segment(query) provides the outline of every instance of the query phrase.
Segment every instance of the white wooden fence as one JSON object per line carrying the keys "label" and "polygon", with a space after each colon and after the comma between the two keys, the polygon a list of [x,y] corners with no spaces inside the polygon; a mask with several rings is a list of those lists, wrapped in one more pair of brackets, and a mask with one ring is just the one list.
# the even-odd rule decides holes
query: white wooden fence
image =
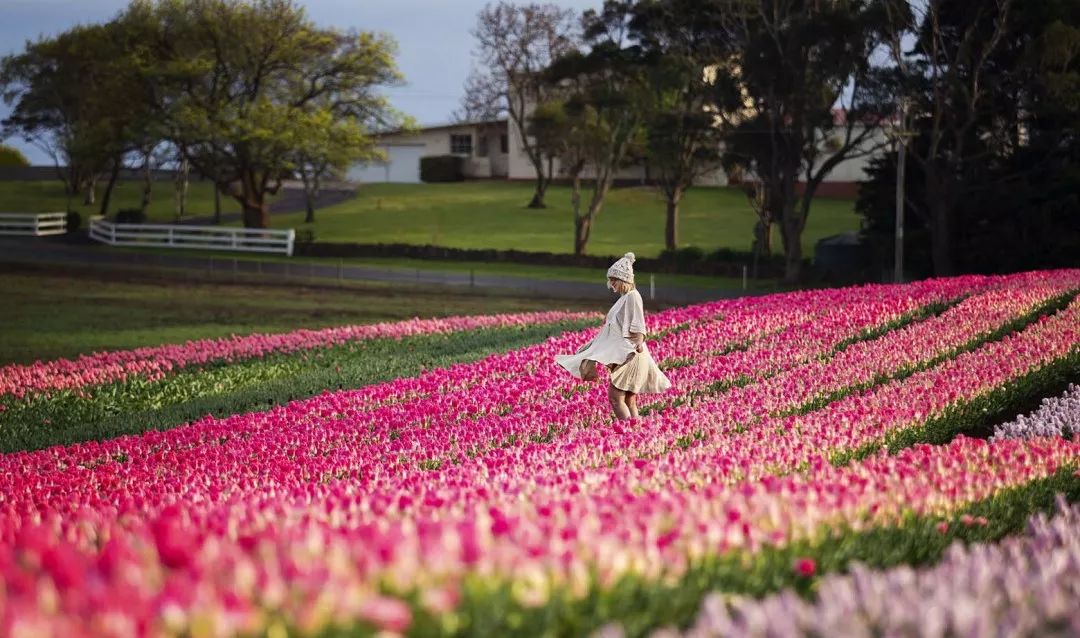
{"label": "white wooden fence", "polygon": [[90,238],[113,246],[133,246],[272,253],[292,255],[295,241],[295,230],[250,229],[234,227],[146,224],[117,224],[98,217],[91,221],[89,232]]}
{"label": "white wooden fence", "polygon": [[62,212],[53,212],[49,213],[0,213],[0,235],[15,235],[38,236],[63,234],[67,232],[66,221],[66,214]]}

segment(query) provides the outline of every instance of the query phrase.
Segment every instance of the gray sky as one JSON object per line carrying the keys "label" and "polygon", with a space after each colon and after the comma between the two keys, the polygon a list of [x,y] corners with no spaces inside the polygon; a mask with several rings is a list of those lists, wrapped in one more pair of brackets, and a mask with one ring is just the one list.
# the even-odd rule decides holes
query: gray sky
{"label": "gray sky", "polygon": [[[471,63],[473,40],[469,32],[474,25],[477,12],[487,0],[299,0],[315,23],[338,28],[386,32],[398,41],[398,64],[406,79],[406,86],[387,91],[395,106],[424,124],[446,121],[458,105],[463,84]],[[22,50],[27,40],[58,33],[77,24],[107,21],[127,5],[127,0],[0,0],[0,56]],[[35,164],[49,163],[49,158],[35,148],[15,138],[6,141],[21,148]],[[559,5],[580,10],[599,6],[602,0],[546,0]],[[0,102],[0,119],[7,114],[8,108]]]}

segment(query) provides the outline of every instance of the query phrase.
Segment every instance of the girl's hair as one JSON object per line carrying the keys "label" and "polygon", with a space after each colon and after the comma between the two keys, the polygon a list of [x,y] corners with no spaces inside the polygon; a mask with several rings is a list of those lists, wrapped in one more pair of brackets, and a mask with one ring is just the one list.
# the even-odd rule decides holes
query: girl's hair
{"label": "girl's hair", "polygon": [[612,278],[616,280],[613,288],[620,286],[620,285],[625,287],[625,291],[628,292],[636,288],[635,284],[616,278]]}

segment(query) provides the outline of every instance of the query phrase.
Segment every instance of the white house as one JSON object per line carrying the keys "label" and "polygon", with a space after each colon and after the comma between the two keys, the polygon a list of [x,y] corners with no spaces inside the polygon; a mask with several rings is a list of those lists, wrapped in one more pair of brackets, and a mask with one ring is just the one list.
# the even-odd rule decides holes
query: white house
{"label": "white house", "polygon": [[[379,136],[378,147],[386,153],[387,161],[354,165],[347,173],[348,180],[364,183],[420,183],[420,157],[452,154],[464,157],[464,174],[467,179],[535,180],[535,170],[525,151],[516,127],[503,118],[474,122],[438,124],[424,127],[414,132],[392,132]],[[857,191],[857,183],[865,178],[865,169],[871,157],[865,156],[846,160],[835,167],[819,189],[818,194],[824,196],[853,196]],[[622,183],[648,183],[650,175],[648,164],[640,164],[622,168],[615,177]],[[699,179],[700,185],[721,186],[728,184],[727,176],[719,169]],[[553,164],[558,178],[559,168],[557,159]],[[882,134],[877,131],[874,142],[880,141]],[[842,118],[844,113],[838,112],[835,117]],[[587,168],[584,177],[590,176]]]}
{"label": "white house", "polygon": [[420,183],[420,157],[453,154],[465,158],[464,167],[465,177],[472,179],[527,179],[533,176],[533,168],[521,147],[516,135],[510,135],[509,126],[505,119],[474,122],[430,125],[415,132],[404,133],[396,132],[379,136],[378,147],[386,153],[387,161],[356,165],[346,173],[349,180],[363,182]]}

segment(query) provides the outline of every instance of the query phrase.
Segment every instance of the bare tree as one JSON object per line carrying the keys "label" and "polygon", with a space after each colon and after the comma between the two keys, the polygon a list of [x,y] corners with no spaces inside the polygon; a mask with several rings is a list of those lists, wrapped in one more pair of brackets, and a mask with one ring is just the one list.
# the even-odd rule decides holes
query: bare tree
{"label": "bare tree", "polygon": [[552,62],[575,48],[576,37],[572,11],[553,4],[532,3],[521,5],[502,0],[486,5],[478,14],[476,27],[472,32],[477,42],[476,56],[478,63],[467,79],[459,119],[491,119],[506,114],[536,172],[536,187],[529,208],[544,208],[544,195],[552,179],[552,162],[546,161],[542,150],[527,133],[530,113],[545,97],[542,73]]}

